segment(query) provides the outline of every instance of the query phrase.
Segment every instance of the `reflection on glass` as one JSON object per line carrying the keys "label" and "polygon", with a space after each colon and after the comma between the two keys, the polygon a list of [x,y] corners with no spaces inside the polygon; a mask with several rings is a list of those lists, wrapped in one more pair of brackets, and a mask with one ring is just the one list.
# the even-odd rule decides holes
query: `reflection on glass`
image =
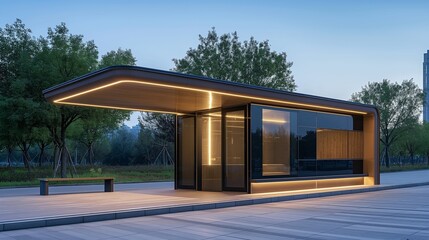
{"label": "reflection on glass", "polygon": [[317,127],[317,112],[305,111],[298,111],[298,126],[312,127],[315,128]]}
{"label": "reflection on glass", "polygon": [[202,118],[201,134],[202,138],[202,181],[202,190],[209,191],[222,191],[222,183],[221,176],[222,178],[221,158],[221,112],[216,112],[201,116]]}
{"label": "reflection on glass", "polygon": [[262,135],[263,141],[263,176],[290,175],[290,113],[286,111],[263,109],[262,112],[263,131]]}
{"label": "reflection on glass", "polygon": [[313,160],[299,160],[298,163],[298,176],[316,176],[317,174],[317,162],[314,158]]}
{"label": "reflection on glass", "polygon": [[306,127],[299,127],[298,130],[298,158],[301,159],[316,159],[316,128]]}
{"label": "reflection on glass", "polygon": [[362,174],[363,172],[363,160],[317,160],[317,175],[320,176],[334,175],[355,174]]}
{"label": "reflection on glass", "polygon": [[178,183],[179,187],[195,187],[195,147],[194,143],[195,139],[194,131],[195,131],[194,117],[188,117],[184,118],[179,118],[178,124],[179,124],[178,132],[179,136],[178,142],[179,144],[178,149],[179,153],[178,170]]}
{"label": "reflection on glass", "polygon": [[322,113],[318,113],[317,116],[317,128],[335,129],[342,130],[353,130],[353,120],[352,116],[346,115],[334,114]]}
{"label": "reflection on glass", "polygon": [[225,187],[230,188],[245,188],[245,117],[245,113],[243,109],[238,111],[227,112],[225,116],[225,148],[226,154],[225,165]]}

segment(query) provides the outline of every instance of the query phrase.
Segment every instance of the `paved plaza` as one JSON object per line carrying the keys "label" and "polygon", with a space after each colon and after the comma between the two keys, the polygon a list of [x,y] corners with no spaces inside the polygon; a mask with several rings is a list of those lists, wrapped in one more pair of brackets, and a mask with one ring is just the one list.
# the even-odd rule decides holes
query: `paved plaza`
{"label": "paved plaza", "polygon": [[[236,238],[253,239],[285,239],[289,238],[328,239],[429,239],[429,186],[429,170],[407,172],[385,173],[381,175],[381,185],[363,190],[377,191],[343,195],[345,191],[351,193],[359,188],[320,190],[308,192],[264,194],[248,194],[225,192],[199,192],[182,190],[175,191],[171,182],[132,184],[116,184],[117,191],[112,193],[97,192],[102,190],[102,185],[90,185],[51,187],[52,196],[38,196],[38,188],[0,189],[0,223],[4,223],[4,232],[0,232],[0,239],[52,239],[106,239],[118,237],[133,239],[168,239],[187,238],[192,239],[215,238],[232,239]],[[140,209],[145,209],[142,215],[157,215],[111,221],[100,221],[119,218],[120,214],[141,213]],[[60,226],[42,228],[48,221]],[[8,225],[10,229],[38,227],[33,229],[6,231]],[[91,223],[65,225],[79,222],[99,221]],[[263,202],[273,202],[268,204],[250,205]],[[378,191],[386,188],[397,188],[399,189]],[[43,225],[38,225],[38,219],[42,219]],[[250,206],[237,206],[242,203]],[[201,211],[199,209],[214,209]],[[281,198],[288,200],[284,202]]]}
{"label": "paved plaza", "polygon": [[0,236],[0,240],[15,239],[59,239],[63,240],[70,239],[223,239],[343,239],[406,239],[425,240],[429,239],[429,186],[423,186],[382,191],[282,202],[211,210],[187,212],[172,214],[70,225],[2,232]]}

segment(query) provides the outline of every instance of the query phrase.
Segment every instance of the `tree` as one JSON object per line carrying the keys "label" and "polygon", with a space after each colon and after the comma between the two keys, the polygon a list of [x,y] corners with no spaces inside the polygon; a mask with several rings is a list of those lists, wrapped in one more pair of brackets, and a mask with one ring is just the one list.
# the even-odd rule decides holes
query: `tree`
{"label": "tree", "polygon": [[29,171],[30,165],[31,158],[29,154],[30,147],[34,143],[36,136],[36,131],[41,123],[42,116],[37,111],[39,105],[34,101],[25,99],[21,97],[15,98],[8,98],[0,102],[0,127],[3,132],[0,136],[6,138],[3,140],[10,140],[9,144],[14,144],[19,147],[22,153],[22,157],[24,165]]}
{"label": "tree", "polygon": [[188,49],[185,57],[181,59],[173,59],[175,66],[174,71],[202,76],[266,87],[282,90],[292,91],[296,90],[296,85],[291,70],[293,62],[287,62],[287,56],[285,52],[278,53],[270,49],[269,41],[258,42],[252,37],[242,43],[239,41],[237,33],[224,34],[219,37],[213,27],[206,37],[199,35],[200,44],[195,48]]}
{"label": "tree", "polygon": [[423,92],[413,80],[404,80],[401,84],[395,83],[391,83],[389,80],[385,79],[381,82],[373,82],[363,87],[361,91],[356,93],[352,94],[352,101],[374,105],[379,109],[380,119],[380,140],[384,146],[384,158],[387,167],[390,167],[389,150],[390,146],[401,137],[401,134],[417,123],[421,112],[424,96]]}
{"label": "tree", "polygon": [[[146,113],[142,112],[139,118],[139,125],[140,131],[136,143],[136,147],[135,162],[140,163],[155,163],[159,159],[159,155],[164,156],[168,155],[174,159],[174,154],[175,134],[176,130],[175,125],[175,116],[170,114],[160,114]],[[166,155],[163,154],[168,152],[168,154]],[[171,158],[168,160],[172,160]]]}
{"label": "tree", "polygon": [[[66,143],[68,131],[75,122],[80,120],[87,135],[81,138],[88,140],[90,148],[100,134],[106,131],[106,127],[112,129],[129,116],[129,112],[67,106],[63,105],[54,105],[46,101],[42,94],[42,90],[105,66],[112,64],[120,64],[135,65],[135,59],[129,49],[108,52],[98,63],[98,51],[93,41],[84,41],[83,36],[71,34],[65,24],[61,23],[53,29],[49,28],[47,37],[41,37],[37,39],[31,36],[31,31],[18,19],[15,23],[0,30],[0,129],[1,145],[6,148],[10,157],[13,150],[17,145],[22,152],[25,166],[29,168],[29,150],[32,145],[37,144],[40,151],[38,155],[40,166],[44,155],[46,147],[53,141],[55,146],[55,160],[61,168],[61,177],[67,177],[67,164],[70,158]],[[99,121],[99,125],[93,123]]]}
{"label": "tree", "polygon": [[115,65],[135,65],[136,61],[136,59],[133,55],[130,49],[123,50],[120,48],[116,51],[111,51],[102,56],[102,57],[99,63],[99,68],[102,68]]}
{"label": "tree", "polygon": [[34,141],[39,149],[38,158],[38,166],[41,167],[42,165],[43,159],[46,158],[46,152],[47,148],[51,145],[53,141],[47,128],[45,127],[39,127],[33,130],[34,136]]}
{"label": "tree", "polygon": [[107,109],[94,109],[89,115],[85,117],[80,119],[73,124],[74,133],[72,137],[76,139],[79,142],[83,144],[86,148],[85,156],[87,161],[90,165],[94,164],[93,160],[94,154],[94,146],[97,141],[101,140],[105,135],[113,130],[118,128],[121,123],[126,119],[129,118],[130,113],[126,111]]}
{"label": "tree", "polygon": [[1,143],[8,149],[8,162],[15,146],[18,146],[22,152],[24,165],[28,170],[30,167],[30,161],[29,150],[35,138],[34,131],[41,126],[41,121],[40,114],[37,110],[39,104],[33,99],[32,76],[34,69],[34,56],[40,52],[36,41],[31,35],[31,30],[25,27],[21,20],[17,19],[12,25],[6,25],[4,29],[0,28],[0,133]]}
{"label": "tree", "polygon": [[41,51],[36,57],[36,65],[38,72],[34,74],[38,81],[34,81],[34,91],[39,92],[38,96],[41,106],[39,110],[44,112],[45,119],[44,120],[58,151],[58,160],[56,160],[61,169],[61,177],[67,177],[67,166],[70,156],[66,143],[66,138],[67,130],[71,124],[79,119],[89,116],[93,110],[87,108],[66,106],[62,105],[53,105],[45,100],[41,94],[42,90],[97,69],[98,63],[98,51],[93,41],[84,42],[82,35],[69,34],[69,31],[64,22],[53,29],[49,27],[47,38],[40,37],[38,41]]}
{"label": "tree", "polygon": [[[86,117],[79,120],[78,124],[79,132],[76,137],[87,149],[85,154],[87,158],[87,162],[91,165],[93,164],[94,149],[94,144],[106,134],[111,131],[118,128],[121,123],[126,119],[129,118],[130,113],[129,111],[106,109],[93,109]],[[135,65],[136,60],[132,54],[130,49],[123,50],[120,48],[116,51],[111,51],[101,57],[100,61],[98,64],[98,68],[102,68],[114,65]]]}
{"label": "tree", "polygon": [[31,73],[33,56],[37,53],[38,50],[36,42],[31,35],[31,30],[25,27],[21,20],[17,19],[12,25],[6,24],[5,28],[0,28],[0,94],[3,96],[10,96],[15,94],[13,87],[14,84],[24,86],[25,81],[28,81],[28,77]]}
{"label": "tree", "polygon": [[129,127],[124,125],[114,132],[111,141],[111,149],[110,153],[106,156],[105,163],[111,165],[129,165],[133,160],[133,153],[135,142],[135,138],[130,131]]}
{"label": "tree", "polygon": [[140,118],[138,119],[141,127],[141,131],[145,127],[150,129],[153,131],[155,139],[168,142],[175,142],[175,130],[176,132],[175,123],[175,116],[171,114],[150,113],[146,113],[142,112]]}
{"label": "tree", "polygon": [[156,157],[156,154],[160,151],[159,147],[155,144],[154,145],[155,139],[154,132],[152,128],[144,126],[140,121],[139,124],[140,129],[135,144],[135,148],[134,159],[133,164],[148,164],[153,163]]}
{"label": "tree", "polygon": [[[415,161],[415,158],[418,153],[421,152],[422,144],[422,136],[420,134],[422,130],[422,126],[417,124],[414,125],[408,126],[407,125],[407,129],[403,131],[401,135],[398,139],[392,146],[396,146],[396,147],[399,151],[399,153],[406,153],[408,156],[407,162],[412,164],[410,165],[414,165]],[[400,164],[402,164],[401,161]],[[402,155],[404,154],[399,154]]]}

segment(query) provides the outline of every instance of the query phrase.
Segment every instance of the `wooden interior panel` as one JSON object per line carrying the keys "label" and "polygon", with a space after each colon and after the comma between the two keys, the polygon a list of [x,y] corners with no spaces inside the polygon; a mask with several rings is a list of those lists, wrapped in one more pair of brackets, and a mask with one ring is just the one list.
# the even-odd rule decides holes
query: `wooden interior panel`
{"label": "wooden interior panel", "polygon": [[322,129],[318,129],[316,135],[316,158],[319,160],[323,160],[348,159],[348,135],[347,131]]}
{"label": "wooden interior panel", "polygon": [[331,129],[318,129],[316,138],[317,150],[316,156],[317,160],[331,160],[348,159],[352,160],[354,159],[358,160],[363,159],[363,132],[361,131],[335,130]]}
{"label": "wooden interior panel", "polygon": [[363,132],[361,131],[349,131],[348,134],[348,158],[351,159],[363,159]]}

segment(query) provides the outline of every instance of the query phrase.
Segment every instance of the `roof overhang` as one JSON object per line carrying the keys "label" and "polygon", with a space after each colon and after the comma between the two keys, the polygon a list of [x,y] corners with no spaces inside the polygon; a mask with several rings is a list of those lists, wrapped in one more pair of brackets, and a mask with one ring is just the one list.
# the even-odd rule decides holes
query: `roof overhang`
{"label": "roof overhang", "polygon": [[178,114],[184,114],[211,109],[231,107],[255,103],[336,113],[364,115],[377,112],[374,106],[314,96],[277,90],[202,77],[139,67],[129,66],[113,66],[79,77],[42,91],[44,95],[49,101],[60,104],[141,111],[160,112]]}

